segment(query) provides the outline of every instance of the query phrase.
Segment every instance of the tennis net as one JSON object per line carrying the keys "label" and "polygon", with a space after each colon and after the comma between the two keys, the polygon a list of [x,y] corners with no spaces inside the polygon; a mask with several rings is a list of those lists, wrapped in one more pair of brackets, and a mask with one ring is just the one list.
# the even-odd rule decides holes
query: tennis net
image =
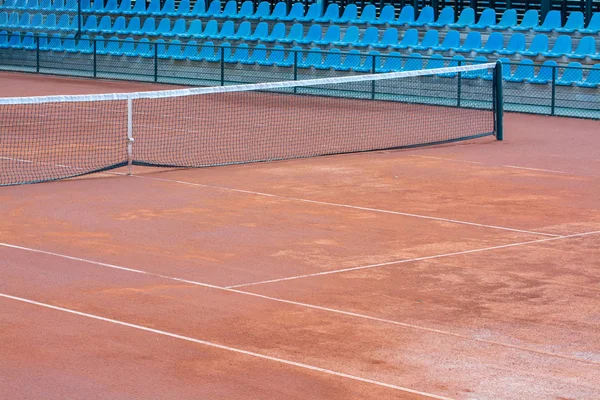
{"label": "tennis net", "polygon": [[51,181],[133,165],[176,167],[199,167],[278,160],[436,144],[493,135],[502,140],[501,82],[497,64],[481,64],[447,68],[257,84],[115,94],[13,98],[0,98],[0,186]]}

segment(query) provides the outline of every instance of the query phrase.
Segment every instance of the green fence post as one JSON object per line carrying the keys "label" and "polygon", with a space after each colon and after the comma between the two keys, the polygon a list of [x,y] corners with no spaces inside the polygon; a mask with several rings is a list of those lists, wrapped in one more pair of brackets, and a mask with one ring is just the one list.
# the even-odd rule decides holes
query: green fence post
{"label": "green fence post", "polygon": [[[376,86],[376,82],[377,81],[373,80],[371,82],[371,100],[374,100],[375,98]],[[376,61],[377,57],[373,55],[372,58],[371,72],[372,74],[376,74]]]}
{"label": "green fence post", "polygon": [[77,3],[78,10],[77,11],[77,16],[78,20],[77,27],[77,37],[79,37],[81,33],[82,16],[81,1],[83,0],[78,0]]}
{"label": "green fence post", "polygon": [[[293,50],[294,52],[293,75],[293,80],[296,81],[297,81],[298,75],[297,60],[298,52],[295,50]],[[294,87],[293,92],[295,95],[297,92],[297,87]]]}
{"label": "green fence post", "polygon": [[219,48],[220,56],[220,82],[221,86],[225,86],[225,64],[224,49],[221,45]]}
{"label": "green fence post", "polygon": [[557,71],[557,67],[553,65],[552,69],[551,94],[551,115],[554,116],[555,114],[556,92],[556,87]]}
{"label": "green fence post", "polygon": [[[459,107],[461,106],[461,102],[462,82],[462,73],[458,71],[457,93],[457,107]],[[459,60],[457,65],[460,67],[461,65],[462,67],[462,62],[463,61]]]}
{"label": "green fence post", "polygon": [[155,41],[154,45],[153,43],[154,49],[154,82],[158,82],[158,46]]}
{"label": "green fence post", "polygon": [[93,77],[96,78],[97,76],[97,38],[94,38],[93,43]]}
{"label": "green fence post", "polygon": [[40,37],[38,36],[36,36],[36,73],[39,73],[40,71]]}
{"label": "green fence post", "polygon": [[495,96],[494,101],[496,105],[496,119],[495,123],[496,129],[496,139],[502,142],[503,138],[503,78],[502,63],[499,61],[497,61],[495,67],[494,74],[494,78]]}

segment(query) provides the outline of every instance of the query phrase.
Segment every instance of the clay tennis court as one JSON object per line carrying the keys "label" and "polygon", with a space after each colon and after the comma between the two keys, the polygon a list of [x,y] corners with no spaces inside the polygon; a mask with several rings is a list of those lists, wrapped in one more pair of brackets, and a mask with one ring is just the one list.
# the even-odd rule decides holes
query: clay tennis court
{"label": "clay tennis court", "polygon": [[[222,399],[597,399],[600,391],[600,122],[506,113],[504,143],[489,137],[451,145],[198,169],[135,168],[133,177],[110,172],[57,182],[0,188],[0,398]],[[1,96],[72,94],[156,90],[156,85],[5,74],[0,75]]]}

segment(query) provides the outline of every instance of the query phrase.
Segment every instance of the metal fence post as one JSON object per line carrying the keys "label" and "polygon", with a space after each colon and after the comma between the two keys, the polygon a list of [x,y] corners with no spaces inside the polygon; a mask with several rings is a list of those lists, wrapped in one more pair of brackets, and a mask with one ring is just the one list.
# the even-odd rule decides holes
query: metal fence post
{"label": "metal fence post", "polygon": [[[298,75],[298,69],[297,60],[298,52],[295,50],[293,50],[294,57],[293,70],[293,80],[296,81],[297,81]],[[297,92],[297,87],[294,87],[293,91],[295,95]]]}
{"label": "metal fence post", "polygon": [[225,64],[224,49],[221,45],[219,48],[220,56],[220,85],[223,86],[225,85]]}
{"label": "metal fence post", "polygon": [[[461,105],[462,84],[462,72],[458,72],[457,91],[457,107],[460,107]],[[458,62],[458,67],[462,66],[462,62],[460,59]]]}
{"label": "metal fence post", "polygon": [[39,35],[36,35],[35,39],[36,41],[36,73],[39,73],[40,71],[40,39]]}
{"label": "metal fence post", "polygon": [[153,43],[154,49],[154,82],[158,82],[158,46],[155,41],[155,43]]}
{"label": "metal fence post", "polygon": [[97,76],[97,38],[94,38],[93,41],[93,77],[96,78]]}
{"label": "metal fence post", "polygon": [[495,67],[494,74],[495,82],[494,80],[495,92],[494,101],[496,105],[496,119],[495,123],[496,129],[496,139],[500,141],[503,140],[503,69],[501,61],[497,61]]}
{"label": "metal fence post", "polygon": [[[377,81],[373,80],[371,82],[371,100],[373,100],[375,99],[376,87],[376,82]],[[376,74],[376,64],[377,56],[373,55],[372,58],[371,72],[372,74]]]}
{"label": "metal fence post", "polygon": [[556,89],[557,69],[559,67],[553,66],[552,69],[551,93],[551,115],[554,116],[555,114],[556,94]]}
{"label": "metal fence post", "polygon": [[77,13],[78,22],[77,25],[77,37],[79,37],[81,33],[82,16],[81,1],[83,0],[77,0],[77,8],[78,6]]}

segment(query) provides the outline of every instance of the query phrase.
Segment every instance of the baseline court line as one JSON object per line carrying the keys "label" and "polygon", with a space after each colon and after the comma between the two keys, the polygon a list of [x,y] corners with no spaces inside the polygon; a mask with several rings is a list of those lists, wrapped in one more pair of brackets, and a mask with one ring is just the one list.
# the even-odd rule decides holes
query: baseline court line
{"label": "baseline court line", "polygon": [[135,178],[182,184],[186,185],[234,192],[281,199],[306,203],[353,209],[357,210],[388,214],[398,215],[437,221],[494,229],[528,234],[541,236],[560,237],[561,235],[524,230],[492,225],[443,218],[410,213],[351,205],[299,198],[261,192],[205,184],[176,180],[137,175],[131,175]]}
{"label": "baseline court line", "polygon": [[67,313],[114,324],[152,333],[202,345],[232,352],[296,367],[361,382],[405,392],[442,400],[451,400],[450,398],[395,385],[327,369],[319,367],[275,357],[207,341],[152,328],[91,314],[28,299],[0,293],[0,297]]}

